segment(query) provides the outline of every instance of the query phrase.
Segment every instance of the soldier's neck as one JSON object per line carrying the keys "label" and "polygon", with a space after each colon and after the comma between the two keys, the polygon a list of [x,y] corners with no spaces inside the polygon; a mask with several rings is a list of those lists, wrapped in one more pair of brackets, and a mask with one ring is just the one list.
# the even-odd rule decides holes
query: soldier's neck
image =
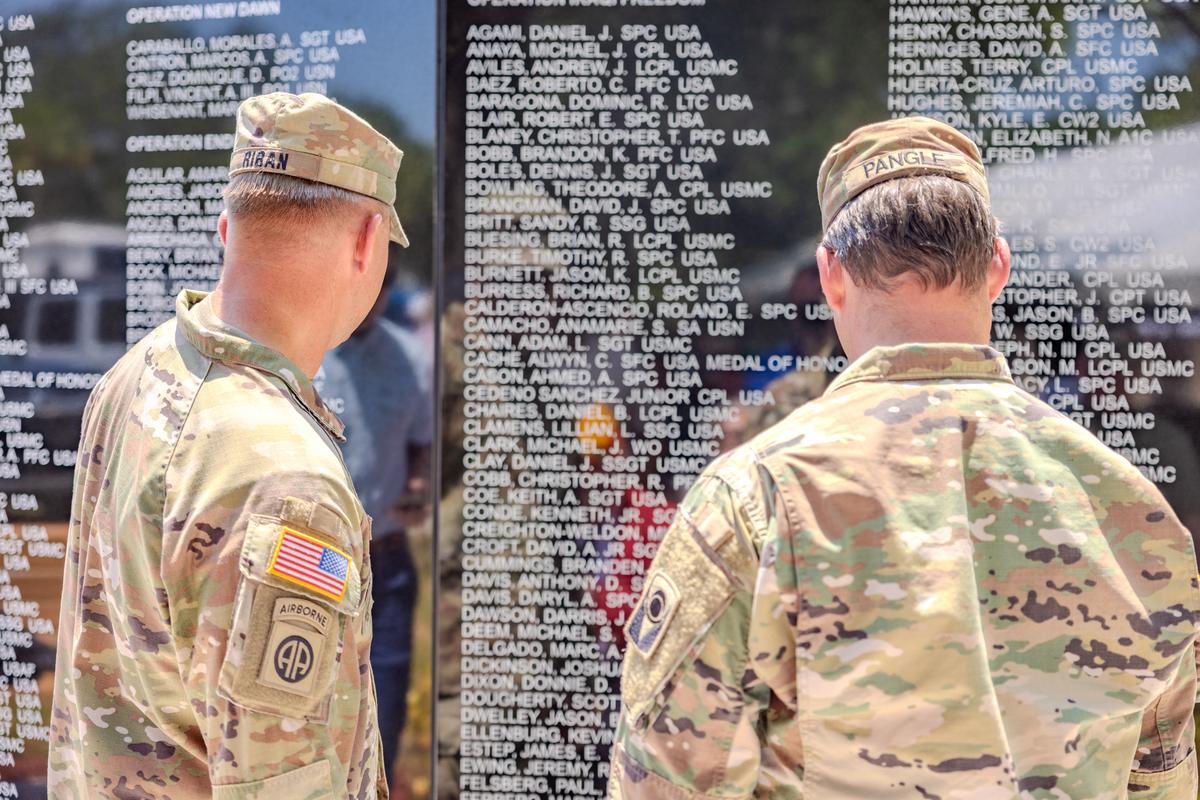
{"label": "soldier's neck", "polygon": [[990,308],[985,299],[966,300],[956,288],[941,290],[919,290],[907,288],[870,298],[866,307],[856,317],[857,324],[843,336],[843,346],[852,361],[874,347],[921,343],[954,343],[986,345],[990,342],[991,323]]}
{"label": "soldier's neck", "polygon": [[297,365],[310,379],[314,377],[331,342],[336,324],[329,296],[330,287],[321,284],[319,266],[302,263],[290,258],[284,263],[270,263],[257,259],[249,264],[234,247],[228,247],[221,279],[209,300],[216,315],[224,322],[244,332],[257,342],[279,352]]}

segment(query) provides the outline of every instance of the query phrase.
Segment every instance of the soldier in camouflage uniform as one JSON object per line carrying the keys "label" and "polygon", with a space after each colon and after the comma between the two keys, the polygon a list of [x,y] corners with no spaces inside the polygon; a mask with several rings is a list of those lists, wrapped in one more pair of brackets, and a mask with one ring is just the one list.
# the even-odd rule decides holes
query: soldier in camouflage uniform
{"label": "soldier in camouflage uniform", "polygon": [[370,526],[337,449],[343,426],[315,392],[311,379],[325,352],[353,332],[380,291],[389,239],[407,243],[392,206],[401,151],[357,116],[322,96],[273,94],[247,100],[240,108],[226,209],[217,225],[227,248],[221,281],[212,295],[185,290],[176,303],[176,316],[141,341],[97,384],[85,411],[71,517],[56,667],[49,774],[51,797],[175,800],[190,798],[386,798],[369,654],[371,627]]}
{"label": "soldier in camouflage uniform", "polygon": [[851,365],[821,397],[710,466],[685,500],[658,554],[630,622],[622,685],[623,711],[614,745],[609,796],[623,800],[690,798],[929,798],[969,800],[1197,797],[1192,711],[1196,695],[1195,651],[1200,604],[1192,540],[1155,487],[1083,429],[1014,385],[1003,357],[988,345],[991,305],[1009,274],[1009,254],[989,210],[983,167],[974,143],[933,119],[911,118],[864,127],[829,152],[818,181],[825,236],[818,254],[822,284]]}

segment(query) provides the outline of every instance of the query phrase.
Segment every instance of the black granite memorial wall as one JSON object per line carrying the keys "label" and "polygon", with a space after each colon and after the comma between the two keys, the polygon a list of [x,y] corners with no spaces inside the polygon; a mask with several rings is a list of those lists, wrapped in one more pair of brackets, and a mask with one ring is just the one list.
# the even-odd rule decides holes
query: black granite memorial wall
{"label": "black granite memorial wall", "polygon": [[1200,195],[1200,114],[1193,89],[1200,74],[1200,7],[1193,3],[878,0],[852,3],[738,2],[731,0],[449,0],[445,7],[441,156],[443,377],[439,727],[441,796],[469,798],[582,798],[603,796],[618,699],[623,627],[678,500],[707,463],[820,393],[845,364],[819,291],[813,254],[821,229],[813,183],[825,150],[859,124],[912,113],[937,117],[969,133],[984,153],[996,211],[1014,252],[1013,278],[993,311],[993,338],[1022,386],[1072,416],[1155,480],[1193,530],[1200,524],[1198,335],[1195,299],[1200,288],[1195,217]]}

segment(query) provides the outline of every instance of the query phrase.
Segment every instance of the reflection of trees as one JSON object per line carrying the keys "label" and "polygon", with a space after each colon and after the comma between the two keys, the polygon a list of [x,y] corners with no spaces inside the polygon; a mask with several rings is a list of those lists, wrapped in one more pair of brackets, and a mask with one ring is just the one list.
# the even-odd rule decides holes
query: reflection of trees
{"label": "reflection of trees", "polygon": [[[197,166],[223,163],[229,154],[217,151],[128,154],[125,148],[126,137],[134,134],[232,131],[233,119],[139,121],[126,120],[126,42],[132,38],[173,37],[214,33],[209,24],[195,29],[179,24],[129,26],[124,20],[127,3],[119,2],[96,6],[74,4],[37,14],[35,33],[13,35],[13,43],[28,44],[36,72],[33,91],[24,96],[25,107],[14,112],[26,129],[26,139],[12,142],[15,169],[41,168],[46,183],[42,186],[22,188],[21,196],[35,201],[39,219],[92,219],[125,223],[126,172],[132,166]],[[399,179],[397,209],[413,241],[404,261],[427,283],[431,273],[432,185],[432,148],[412,138],[394,111],[378,103],[356,99],[356,88],[336,79],[331,88],[341,100],[395,141],[406,153]],[[245,23],[232,33],[261,32]],[[274,23],[284,22],[290,32],[297,22],[283,16]]]}
{"label": "reflection of trees", "polygon": [[[1193,86],[1200,85],[1200,9],[1195,6],[1181,7],[1162,2],[1151,4],[1147,10],[1151,20],[1159,25],[1162,35],[1161,43],[1170,43],[1179,49],[1176,57],[1186,60],[1186,65],[1174,64],[1161,70],[1187,75]],[[1197,119],[1200,115],[1200,99],[1192,92],[1178,92],[1180,110],[1145,111],[1144,115],[1147,125],[1152,128],[1166,127]]]}
{"label": "reflection of trees", "polygon": [[713,115],[714,121],[723,126],[763,127],[771,138],[771,146],[728,148],[719,164],[705,170],[710,184],[725,180],[770,180],[775,192],[770,202],[735,201],[734,212],[738,219],[738,241],[748,262],[758,254],[776,252],[819,231],[820,216],[815,193],[816,170],[830,146],[860,124],[886,116],[888,3],[884,0],[850,3],[775,3],[759,23],[747,24],[745,4],[730,2],[709,5],[701,30],[717,54],[737,54],[740,64],[737,86],[752,97],[754,111]]}
{"label": "reflection of trees", "polygon": [[73,7],[54,9],[36,16],[37,31],[25,38],[36,70],[32,92],[25,96],[26,107],[17,112],[26,129],[26,139],[12,143],[15,168],[41,168],[45,179],[44,186],[24,189],[22,195],[35,201],[40,219],[78,218],[124,222],[125,174],[131,159],[125,152],[125,137],[135,129],[125,118],[125,39],[127,31],[122,3],[96,7]]}
{"label": "reflection of trees", "polygon": [[1184,7],[1168,4],[1162,4],[1153,11],[1187,28],[1195,39],[1200,40],[1200,10],[1193,7]]}
{"label": "reflection of trees", "polygon": [[405,153],[398,176],[396,208],[410,240],[410,247],[402,251],[400,262],[404,271],[417,277],[423,285],[430,285],[433,272],[433,184],[434,174],[432,149],[426,144],[411,137],[404,122],[385,106],[374,101],[358,99],[352,94],[339,94],[339,100],[352,109],[400,147]]}
{"label": "reflection of trees", "polygon": [[[723,180],[773,181],[774,195],[770,201],[732,200],[741,264],[751,264],[819,231],[819,212],[814,188],[818,167],[829,147],[859,125],[886,116],[888,0],[859,0],[843,3],[770,2],[747,16],[747,4],[733,0],[710,0],[704,8],[623,9],[619,11],[474,9],[470,13],[449,15],[446,121],[450,132],[462,130],[463,52],[453,45],[466,42],[465,25],[473,22],[543,24],[586,22],[590,26],[609,24],[615,37],[621,24],[696,24],[718,58],[738,58],[738,76],[715,79],[718,93],[747,93],[755,106],[749,112],[704,111],[706,127],[764,128],[772,141],[767,147],[725,147],[718,163],[702,166],[706,179],[713,187]],[[461,166],[447,163],[448,202],[462,178]],[[712,221],[719,226],[727,217]]]}

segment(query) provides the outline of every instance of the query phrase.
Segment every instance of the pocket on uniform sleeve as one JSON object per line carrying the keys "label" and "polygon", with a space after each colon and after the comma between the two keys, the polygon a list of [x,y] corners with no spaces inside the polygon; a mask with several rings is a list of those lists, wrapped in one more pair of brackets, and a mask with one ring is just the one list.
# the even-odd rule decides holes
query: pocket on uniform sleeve
{"label": "pocket on uniform sleeve", "polygon": [[649,724],[673,676],[699,652],[706,634],[731,603],[738,588],[734,570],[741,565],[731,562],[745,557],[737,552],[732,532],[701,509],[690,516],[681,509],[674,524],[662,542],[640,598],[625,627],[627,644],[621,679],[621,694],[631,725],[640,729]]}
{"label": "pocket on uniform sleeve", "polygon": [[1197,756],[1194,751],[1182,761],[1170,769],[1158,772],[1149,772],[1131,771],[1128,786],[1128,795],[1131,800],[1193,800],[1197,795],[1198,790],[1197,769]]}
{"label": "pocket on uniform sleeve", "polygon": [[348,618],[361,614],[362,587],[358,569],[344,545],[332,536],[269,517],[254,516],[250,519],[240,558],[240,578],[227,650],[218,681],[219,693],[231,702],[252,710],[312,722],[326,722]]}
{"label": "pocket on uniform sleeve", "polygon": [[332,787],[332,777],[329,761],[321,761],[267,779],[243,783],[219,785],[213,786],[213,800],[277,800],[282,797],[291,800],[331,800],[335,796]]}

